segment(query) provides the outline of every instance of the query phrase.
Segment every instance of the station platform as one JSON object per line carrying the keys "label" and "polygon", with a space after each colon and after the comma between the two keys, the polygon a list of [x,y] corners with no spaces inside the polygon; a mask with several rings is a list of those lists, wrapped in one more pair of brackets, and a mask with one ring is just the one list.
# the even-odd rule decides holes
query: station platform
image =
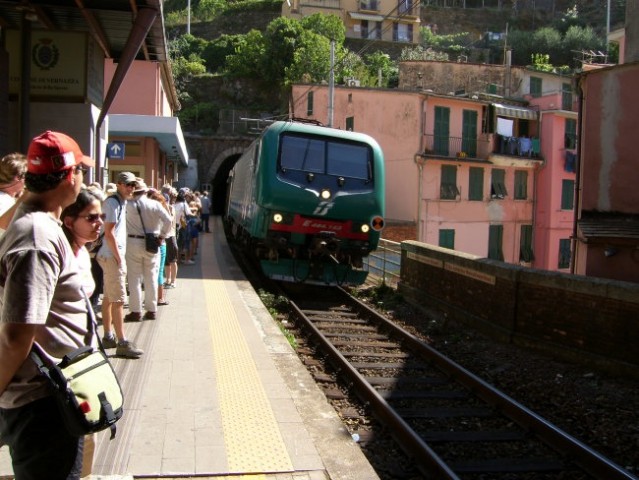
{"label": "station platform", "polygon": [[[111,357],[125,393],[125,414],[118,424],[116,438],[110,441],[108,431],[94,434],[95,444],[91,473],[85,478],[105,480],[198,478],[203,479],[334,480],[376,480],[377,475],[287,341],[232,257],[224,236],[220,219],[214,216],[213,233],[200,235],[200,245],[195,265],[180,265],[175,289],[166,290],[169,305],[159,307],[157,319],[125,324],[126,335],[146,352],[140,359],[133,360]],[[8,448],[0,447],[0,479],[13,479]]]}

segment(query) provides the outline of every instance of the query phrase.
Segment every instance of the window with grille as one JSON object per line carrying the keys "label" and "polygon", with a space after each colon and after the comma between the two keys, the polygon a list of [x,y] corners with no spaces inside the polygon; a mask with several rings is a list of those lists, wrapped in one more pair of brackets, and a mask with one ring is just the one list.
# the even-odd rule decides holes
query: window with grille
{"label": "window with grille", "polygon": [[314,92],[310,91],[307,95],[307,115],[309,116],[313,115],[314,101]]}
{"label": "window with grille", "polygon": [[442,165],[441,172],[440,199],[454,200],[459,194],[459,192],[456,181],[457,167],[453,165]]}
{"label": "window with grille", "polygon": [[570,268],[571,252],[571,244],[570,239],[559,239],[559,249],[558,268]]}
{"label": "window with grille", "polygon": [[523,200],[527,199],[527,184],[528,180],[527,177],[529,172],[521,170],[523,171],[515,171],[514,199]]}
{"label": "window with grille", "polygon": [[505,170],[501,169],[492,169],[491,176],[491,198],[496,199],[504,199],[507,195],[507,190],[505,184]]}

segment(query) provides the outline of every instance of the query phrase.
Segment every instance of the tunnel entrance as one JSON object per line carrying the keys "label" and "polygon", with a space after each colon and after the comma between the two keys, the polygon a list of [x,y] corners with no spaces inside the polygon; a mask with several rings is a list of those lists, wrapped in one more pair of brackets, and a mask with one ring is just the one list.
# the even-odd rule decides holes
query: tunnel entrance
{"label": "tunnel entrance", "polygon": [[215,173],[215,175],[211,182],[212,188],[211,196],[212,208],[211,214],[215,215],[223,215],[224,213],[227,195],[228,185],[227,181],[229,173],[240,156],[240,154],[235,154],[226,158]]}

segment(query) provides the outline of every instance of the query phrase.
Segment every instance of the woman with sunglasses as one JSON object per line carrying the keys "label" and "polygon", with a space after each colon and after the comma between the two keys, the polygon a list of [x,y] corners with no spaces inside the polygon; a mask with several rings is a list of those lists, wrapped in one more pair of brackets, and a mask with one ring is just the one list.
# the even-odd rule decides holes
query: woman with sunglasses
{"label": "woman with sunglasses", "polygon": [[[91,242],[96,241],[103,227],[105,216],[102,212],[102,199],[98,193],[88,189],[82,189],[75,202],[64,209],[61,215],[62,228],[76,257],[82,285],[87,297],[91,297],[95,288],[95,283],[92,272],[90,255],[86,245]],[[93,455],[95,440],[94,435],[87,435],[84,440],[83,473],[92,471]]]}
{"label": "woman with sunglasses", "polygon": [[85,245],[98,239],[104,223],[105,216],[102,212],[101,199],[95,192],[84,188],[79,194],[75,202],[64,209],[61,215],[62,227],[67,238],[77,259],[84,289],[88,297],[92,295],[95,285],[91,269],[91,257]]}

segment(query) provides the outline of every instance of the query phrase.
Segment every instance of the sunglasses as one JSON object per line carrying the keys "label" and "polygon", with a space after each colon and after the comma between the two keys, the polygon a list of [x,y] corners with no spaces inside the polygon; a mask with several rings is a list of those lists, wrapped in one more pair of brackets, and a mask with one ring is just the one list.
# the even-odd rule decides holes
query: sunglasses
{"label": "sunglasses", "polygon": [[80,173],[84,174],[86,173],[88,169],[87,169],[81,165],[79,165],[74,168],[74,173]]}
{"label": "sunglasses", "polygon": [[88,222],[93,223],[97,222],[99,219],[103,221],[106,219],[106,215],[107,214],[104,213],[100,214],[90,214],[85,216],[79,217],[86,219]]}

